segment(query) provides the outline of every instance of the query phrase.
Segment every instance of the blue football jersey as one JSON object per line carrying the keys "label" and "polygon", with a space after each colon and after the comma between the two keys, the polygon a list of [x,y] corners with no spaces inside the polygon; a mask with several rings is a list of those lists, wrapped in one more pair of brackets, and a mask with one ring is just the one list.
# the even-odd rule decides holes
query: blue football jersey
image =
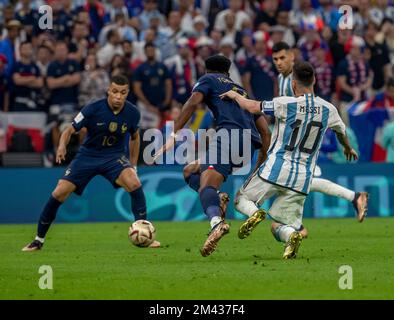
{"label": "blue football jersey", "polygon": [[230,78],[223,74],[217,73],[207,73],[198,80],[193,89],[193,92],[201,92],[204,96],[204,101],[210,110],[211,110],[218,128],[237,129],[250,129],[252,142],[257,145],[258,149],[261,145],[261,140],[255,124],[256,116],[239,107],[239,106],[235,101],[227,99],[222,99],[218,96],[230,90],[234,90],[243,95],[247,96],[246,90],[237,84],[233,82]]}
{"label": "blue football jersey", "polygon": [[117,115],[111,109],[106,98],[85,106],[72,122],[73,126],[78,133],[84,126],[87,129],[88,133],[79,151],[81,153],[92,155],[102,156],[106,154],[125,153],[125,140],[127,133],[134,134],[138,129],[140,118],[140,112],[134,105],[127,101],[121,111]]}

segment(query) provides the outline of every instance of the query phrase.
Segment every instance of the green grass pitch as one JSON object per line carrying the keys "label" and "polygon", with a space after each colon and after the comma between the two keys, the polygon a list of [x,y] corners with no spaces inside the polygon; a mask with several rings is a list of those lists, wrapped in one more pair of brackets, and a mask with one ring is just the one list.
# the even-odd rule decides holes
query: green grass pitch
{"label": "green grass pitch", "polygon": [[[21,252],[21,248],[32,239],[36,229],[35,225],[0,225],[0,299],[247,299],[394,299],[394,218],[369,218],[361,224],[354,219],[305,219],[304,224],[309,228],[310,237],[302,242],[297,260],[282,261],[283,246],[270,235],[268,221],[262,222],[249,238],[242,240],[237,239],[237,231],[241,221],[231,221],[230,234],[223,238],[217,251],[207,258],[201,257],[198,250],[205,240],[208,229],[208,222],[156,222],[157,236],[164,246],[159,249],[138,248],[131,245],[127,237],[128,223],[105,223],[55,224],[50,231],[43,251],[30,253]],[[53,290],[41,290],[38,286],[39,278],[43,275],[38,272],[40,265],[51,265],[53,272]],[[350,265],[353,271],[353,290],[341,290],[338,285],[341,275],[338,270],[341,265]]]}

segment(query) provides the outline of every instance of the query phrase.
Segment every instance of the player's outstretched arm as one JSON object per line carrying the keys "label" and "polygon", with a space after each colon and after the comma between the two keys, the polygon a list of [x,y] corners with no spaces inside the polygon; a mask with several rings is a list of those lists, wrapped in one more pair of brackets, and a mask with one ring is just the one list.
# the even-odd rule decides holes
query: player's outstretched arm
{"label": "player's outstretched arm", "polygon": [[346,134],[336,132],[336,135],[340,143],[344,148],[344,154],[348,162],[353,160],[355,161],[358,160],[358,155],[356,151],[352,148]]}
{"label": "player's outstretched arm", "polygon": [[56,154],[56,163],[61,164],[61,162],[65,160],[66,152],[67,154],[67,150],[66,148],[70,140],[72,133],[73,135],[76,131],[75,128],[71,125],[69,125],[65,131],[62,134],[60,138],[59,145]]}
{"label": "player's outstretched arm", "polygon": [[175,121],[174,126],[174,131],[171,135],[170,139],[164,144],[154,156],[153,160],[155,160],[168,150],[175,144],[176,134],[180,129],[182,129],[189,120],[196,109],[198,105],[202,103],[204,99],[204,95],[200,92],[196,91],[197,92],[193,92],[189,99],[185,103],[179,116]]}
{"label": "player's outstretched arm", "polygon": [[222,99],[230,99],[236,101],[240,107],[246,110],[251,113],[261,113],[261,102],[245,98],[245,97],[236,92],[232,90],[230,90],[225,93],[221,94],[220,97]]}

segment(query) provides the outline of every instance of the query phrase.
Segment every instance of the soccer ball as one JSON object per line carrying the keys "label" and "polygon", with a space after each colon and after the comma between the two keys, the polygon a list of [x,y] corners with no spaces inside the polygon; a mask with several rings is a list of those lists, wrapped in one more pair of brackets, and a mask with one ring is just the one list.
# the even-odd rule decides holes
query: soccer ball
{"label": "soccer ball", "polygon": [[155,228],[152,223],[146,220],[136,220],[129,228],[128,235],[131,242],[135,245],[139,247],[146,247],[150,245],[155,240],[156,232]]}

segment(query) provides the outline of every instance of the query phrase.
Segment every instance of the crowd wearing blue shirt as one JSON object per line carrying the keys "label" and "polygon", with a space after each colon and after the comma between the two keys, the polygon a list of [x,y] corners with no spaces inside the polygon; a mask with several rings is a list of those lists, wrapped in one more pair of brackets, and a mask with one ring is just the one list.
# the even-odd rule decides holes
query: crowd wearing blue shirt
{"label": "crowd wearing blue shirt", "polygon": [[[341,14],[335,0],[193,0],[82,0],[22,1],[0,0],[0,110],[8,112],[44,112],[48,114],[48,122],[53,121],[53,109],[58,114],[75,114],[84,106],[79,104],[83,79],[97,78],[99,73],[95,71],[105,72],[109,77],[116,74],[126,74],[131,84],[131,92],[128,99],[140,108],[146,108],[141,121],[155,110],[156,121],[147,124],[162,129],[167,120],[172,120],[171,108],[179,108],[186,101],[198,79],[204,74],[202,66],[207,52],[211,55],[221,52],[234,62],[229,75],[249,92],[250,96],[259,100],[269,100],[278,95],[277,74],[271,58],[271,49],[277,41],[286,41],[293,47],[296,59],[307,58],[319,72],[316,92],[337,105],[370,99],[385,90],[385,83],[393,72],[392,67],[394,60],[394,4],[390,0],[388,6],[380,7],[380,2],[374,2],[367,7],[356,2],[352,4],[354,25],[352,30],[339,30]],[[53,29],[40,29],[38,22],[42,14],[38,10],[39,6],[49,4],[53,11]],[[216,126],[210,111],[202,104],[199,110],[204,110],[207,116],[195,117],[191,126],[195,129]],[[36,88],[26,85],[17,85],[12,81],[15,74],[24,77],[40,77],[44,79],[42,88]],[[33,47],[32,62],[27,65],[21,62],[20,47],[25,43],[31,43]],[[100,87],[84,90],[84,97],[105,98],[105,91]],[[154,61],[147,61],[145,50],[147,44],[154,46],[156,51]],[[356,42],[362,53],[360,60],[354,61],[350,54]],[[58,59],[57,46],[63,43],[67,46],[66,59]],[[37,55],[38,49],[44,47],[50,53],[42,57]],[[86,58],[92,55],[97,59],[94,69]],[[336,143],[327,133],[327,140],[332,147]],[[180,47],[189,49],[189,53],[180,55]],[[367,82],[371,81],[370,88],[358,91]],[[142,94],[136,94],[136,84],[140,85]],[[57,143],[48,143],[48,149],[53,148]],[[56,83],[57,78],[66,79],[63,83]],[[172,81],[170,89],[166,85],[166,81]],[[31,101],[30,106],[26,108],[26,101]],[[111,41],[108,36],[115,34]],[[282,16],[289,17],[284,22]],[[344,82],[337,81],[342,77]]]}

